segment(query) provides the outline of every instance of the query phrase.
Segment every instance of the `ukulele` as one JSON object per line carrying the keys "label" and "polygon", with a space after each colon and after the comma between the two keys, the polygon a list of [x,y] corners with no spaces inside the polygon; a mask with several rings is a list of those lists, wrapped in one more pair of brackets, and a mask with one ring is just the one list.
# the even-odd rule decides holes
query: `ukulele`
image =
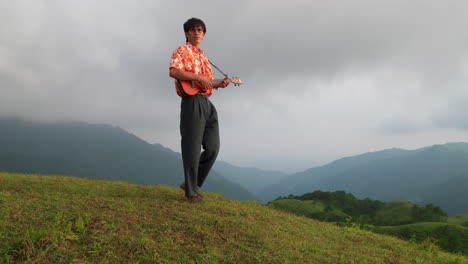
{"label": "ukulele", "polygon": [[[182,96],[183,94],[191,96],[197,94],[200,90],[205,90],[201,85],[200,83],[196,81],[176,80],[175,81],[175,85],[176,91],[178,94]],[[209,60],[207,61],[215,68],[227,79],[236,86],[240,86],[242,83],[241,79],[237,77],[229,78],[227,74],[226,74],[222,71],[215,65]],[[214,79],[209,81],[214,85],[222,83],[225,79]]]}
{"label": "ukulele", "polygon": [[[184,91],[187,95],[193,95],[197,94],[200,90],[204,90],[204,89],[198,81],[197,81],[175,80],[176,91]],[[236,86],[240,86],[242,83],[241,79],[237,77],[232,77],[234,78],[228,78],[228,80]],[[220,84],[225,80],[223,79],[215,79],[209,81],[214,85]]]}

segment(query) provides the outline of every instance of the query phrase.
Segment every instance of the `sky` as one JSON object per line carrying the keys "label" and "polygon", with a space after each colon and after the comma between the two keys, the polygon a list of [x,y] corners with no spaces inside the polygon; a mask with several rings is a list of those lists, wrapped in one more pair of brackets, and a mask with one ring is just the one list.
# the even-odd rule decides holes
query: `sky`
{"label": "sky", "polygon": [[[202,18],[208,29],[201,47],[209,59],[230,76],[240,77],[244,84],[217,90],[210,99],[216,107],[220,123],[221,147],[218,159],[239,166],[283,171],[290,173],[325,164],[339,158],[390,148],[414,149],[437,144],[468,141],[468,37],[466,33],[468,2],[461,0],[419,0],[285,1],[250,0],[225,1],[75,0],[0,0],[0,117],[18,117],[39,121],[72,120],[118,126],[150,143],[159,143],[180,153],[179,115],[180,101],[168,72],[171,54],[178,46],[186,44],[182,24],[191,17]],[[215,78],[223,77],[215,71]]]}

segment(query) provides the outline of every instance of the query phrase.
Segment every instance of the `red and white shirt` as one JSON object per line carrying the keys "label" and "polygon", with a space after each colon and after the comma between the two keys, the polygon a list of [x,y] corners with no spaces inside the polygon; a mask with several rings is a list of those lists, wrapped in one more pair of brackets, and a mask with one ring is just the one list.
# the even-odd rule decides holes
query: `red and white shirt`
{"label": "red and white shirt", "polygon": [[[188,43],[185,45],[179,46],[173,53],[171,58],[171,62],[169,68],[176,68],[184,71],[202,76],[209,79],[213,79],[213,72],[209,62],[202,49],[194,46],[192,44]],[[212,90],[201,90],[198,94],[205,94],[211,97],[212,93]],[[183,96],[183,91],[176,90],[180,96]]]}

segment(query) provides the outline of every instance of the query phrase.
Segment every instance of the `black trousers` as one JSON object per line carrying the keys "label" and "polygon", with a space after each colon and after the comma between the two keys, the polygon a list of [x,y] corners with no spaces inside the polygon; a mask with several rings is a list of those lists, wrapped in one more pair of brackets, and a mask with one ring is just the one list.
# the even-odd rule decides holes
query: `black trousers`
{"label": "black trousers", "polygon": [[196,188],[202,186],[218,155],[220,145],[218,119],[217,112],[215,108],[206,95],[197,94],[193,96],[182,97],[180,119],[181,146],[183,163],[185,176],[186,190],[185,194],[187,197],[195,195]]}

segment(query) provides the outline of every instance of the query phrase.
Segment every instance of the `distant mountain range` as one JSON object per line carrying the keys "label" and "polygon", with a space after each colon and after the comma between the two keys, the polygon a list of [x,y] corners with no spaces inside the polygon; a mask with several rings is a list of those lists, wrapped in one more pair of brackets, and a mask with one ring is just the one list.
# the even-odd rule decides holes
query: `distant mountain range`
{"label": "distant mountain range", "polygon": [[[468,213],[468,143],[450,143],[412,150],[390,149],[339,159],[326,165],[289,175],[280,172],[238,167],[223,161],[217,161],[207,180],[204,190],[222,193],[232,199],[268,202],[280,196],[299,195],[317,190],[328,191],[342,190],[351,193],[359,198],[368,198],[384,201],[409,201],[424,205],[430,202],[440,207],[450,214]],[[117,127],[74,122],[39,123],[15,119],[0,119],[0,171],[26,173],[58,174],[109,180],[118,180],[141,184],[162,184],[177,187],[183,180],[183,173],[179,154],[159,144],[151,144]]]}
{"label": "distant mountain range", "polygon": [[414,150],[392,149],[369,153],[337,160],[327,165],[310,169],[302,172],[291,175],[263,189],[259,196],[264,200],[271,200],[279,196],[286,196],[290,194],[299,195],[317,190],[328,191],[344,190],[362,198],[366,197],[383,201],[410,201],[421,204],[433,203],[441,207],[450,214],[463,213],[468,213],[468,143],[450,143],[442,145],[436,145]]}
{"label": "distant mountain range", "polygon": [[[98,179],[123,181],[140,184],[162,184],[172,186],[178,186],[183,180],[183,172],[179,154],[158,144],[150,144],[120,128],[107,125],[97,125],[78,122],[66,122],[44,123],[26,121],[18,119],[0,119],[0,171],[23,173],[56,174]],[[240,185],[228,180],[216,172],[212,170],[203,189],[207,191],[219,192],[232,199],[245,200],[259,200],[253,195]]]}
{"label": "distant mountain range", "polygon": [[268,171],[255,168],[246,168],[233,165],[223,161],[217,161],[214,165],[214,170],[218,172],[224,176],[231,181],[236,183],[240,185],[248,190],[254,194],[259,194],[263,188],[268,185],[273,184],[278,181],[287,177],[289,175],[283,172],[273,171]]}

